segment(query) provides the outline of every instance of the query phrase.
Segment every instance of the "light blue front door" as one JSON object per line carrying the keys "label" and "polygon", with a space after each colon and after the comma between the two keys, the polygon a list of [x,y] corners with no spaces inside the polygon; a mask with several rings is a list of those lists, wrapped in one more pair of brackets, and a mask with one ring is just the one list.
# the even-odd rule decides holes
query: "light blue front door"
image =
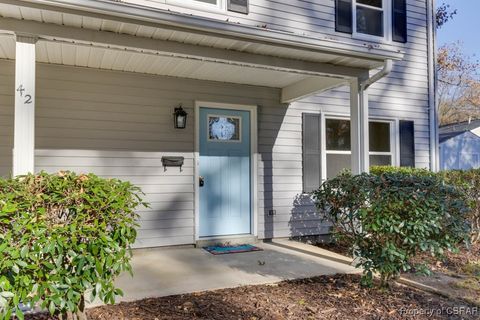
{"label": "light blue front door", "polygon": [[251,233],[251,181],[250,115],[248,111],[221,109],[201,107],[199,117],[200,161],[199,165],[200,185],[199,205],[200,209],[199,229],[201,237],[247,234]]}

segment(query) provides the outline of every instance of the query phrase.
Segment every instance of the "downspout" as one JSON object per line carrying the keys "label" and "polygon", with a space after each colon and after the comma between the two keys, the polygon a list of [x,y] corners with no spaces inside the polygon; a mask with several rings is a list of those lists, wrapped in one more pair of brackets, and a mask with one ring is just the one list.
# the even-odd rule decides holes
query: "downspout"
{"label": "downspout", "polygon": [[427,12],[428,54],[428,66],[429,100],[429,111],[430,143],[430,169],[435,172],[439,170],[439,152],[438,147],[439,143],[438,130],[438,113],[437,106],[436,83],[436,73],[435,69],[436,53],[435,47],[436,27],[434,11],[436,6],[435,7],[436,0],[427,0]]}
{"label": "downspout", "polygon": [[367,90],[370,86],[381,79],[386,76],[392,71],[393,67],[393,61],[390,59],[388,59],[384,61],[384,65],[382,69],[380,71],[369,78],[365,80],[360,83],[360,89],[363,91]]}

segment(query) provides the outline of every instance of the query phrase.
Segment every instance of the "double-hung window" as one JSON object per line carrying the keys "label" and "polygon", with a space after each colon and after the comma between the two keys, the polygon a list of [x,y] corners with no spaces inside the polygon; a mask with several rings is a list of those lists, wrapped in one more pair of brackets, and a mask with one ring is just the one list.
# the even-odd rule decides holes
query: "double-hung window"
{"label": "double-hung window", "polygon": [[353,25],[355,26],[354,33],[361,35],[366,35],[379,37],[383,38],[385,34],[384,30],[386,25],[385,0],[353,0],[354,9],[353,20]]}
{"label": "double-hung window", "polygon": [[166,3],[179,6],[190,7],[194,8],[210,10],[214,9],[223,9],[224,7],[224,0],[166,0]]}
{"label": "double-hung window", "polygon": [[394,41],[403,43],[407,42],[407,0],[335,0],[335,6],[336,31],[351,34],[356,38],[377,41],[387,42]]}
{"label": "double-hung window", "polygon": [[[351,169],[351,163],[350,120],[338,118],[326,118],[325,123],[326,169],[325,178],[329,179],[334,177],[344,169]],[[372,120],[369,124],[369,141],[370,149],[369,156],[371,165],[396,165],[396,160],[394,156],[395,137],[394,132],[394,121],[389,121]]]}
{"label": "double-hung window", "polygon": [[[342,170],[351,169],[351,134],[350,121],[348,117],[319,114],[303,113],[303,187],[305,192],[310,192],[317,189],[324,180],[332,178],[339,174]],[[415,167],[415,151],[414,122],[409,120],[372,119],[369,123],[369,158],[371,166],[385,165]]]}
{"label": "double-hung window", "polygon": [[177,6],[179,6],[207,11],[225,11],[227,10],[233,12],[245,14],[249,14],[249,0],[163,0],[165,3]]}

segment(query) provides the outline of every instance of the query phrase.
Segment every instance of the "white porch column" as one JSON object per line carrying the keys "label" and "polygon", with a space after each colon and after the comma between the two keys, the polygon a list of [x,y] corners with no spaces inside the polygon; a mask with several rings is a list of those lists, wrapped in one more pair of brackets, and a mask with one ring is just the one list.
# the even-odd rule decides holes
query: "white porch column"
{"label": "white porch column", "polygon": [[352,172],[354,174],[359,174],[365,172],[369,172],[369,125],[368,102],[368,92],[362,88],[359,83],[359,79],[356,78],[350,82],[350,104],[351,126],[351,138]]}
{"label": "white porch column", "polygon": [[34,151],[35,145],[34,141],[35,135],[35,60],[35,45],[38,39],[34,36],[28,35],[16,35],[15,79],[15,93],[14,138],[13,163],[13,175],[15,176],[34,172]]}

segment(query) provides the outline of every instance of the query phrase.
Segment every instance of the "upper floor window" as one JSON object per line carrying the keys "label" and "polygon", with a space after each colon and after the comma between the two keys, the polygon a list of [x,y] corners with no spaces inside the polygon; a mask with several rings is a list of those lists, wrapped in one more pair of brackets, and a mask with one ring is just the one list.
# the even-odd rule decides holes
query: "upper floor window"
{"label": "upper floor window", "polygon": [[249,0],[163,0],[165,3],[173,5],[192,8],[196,9],[209,11],[210,10],[219,11],[224,11],[226,10],[239,13],[245,14],[249,14]]}
{"label": "upper floor window", "polygon": [[384,0],[355,0],[355,13],[353,16],[355,21],[354,25],[356,26],[356,32],[362,34],[372,35],[373,36],[384,37],[384,21],[385,17],[384,10],[385,12],[384,4]]}
{"label": "upper floor window", "polygon": [[406,42],[407,38],[407,13],[406,0],[335,0],[336,6],[336,31],[353,34],[356,38],[386,41]]}
{"label": "upper floor window", "polygon": [[166,0],[166,3],[169,4],[180,6],[197,8],[202,9],[223,9],[224,7],[224,1],[222,0]]}

